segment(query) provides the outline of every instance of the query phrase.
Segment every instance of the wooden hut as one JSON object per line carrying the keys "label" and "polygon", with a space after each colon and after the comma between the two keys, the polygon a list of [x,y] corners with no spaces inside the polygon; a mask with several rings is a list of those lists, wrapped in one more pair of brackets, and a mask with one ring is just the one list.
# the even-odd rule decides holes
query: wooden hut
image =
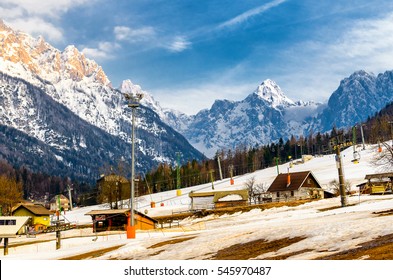
{"label": "wooden hut", "polygon": [[[127,209],[107,209],[105,210],[92,210],[84,215],[91,215],[93,222],[93,231],[96,232],[105,231],[122,230],[126,230],[129,215],[130,211]],[[141,230],[148,230],[155,229],[158,221],[138,211],[135,211],[135,223],[136,229]]]}

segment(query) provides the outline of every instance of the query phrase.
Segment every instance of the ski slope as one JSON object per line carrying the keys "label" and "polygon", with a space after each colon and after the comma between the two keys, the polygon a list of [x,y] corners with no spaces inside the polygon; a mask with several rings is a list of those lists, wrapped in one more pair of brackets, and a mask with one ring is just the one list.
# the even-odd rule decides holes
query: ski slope
{"label": "ski slope", "polygon": [[[356,247],[360,243],[372,240],[376,237],[393,233],[392,216],[379,216],[374,213],[393,209],[393,195],[375,196],[365,195],[348,197],[348,202],[354,206],[342,208],[335,206],[340,206],[340,198],[325,199],[308,203],[295,207],[282,207],[265,210],[255,209],[249,212],[218,216],[212,215],[202,218],[190,218],[180,221],[180,227],[171,229],[148,231],[137,231],[136,238],[128,240],[123,232],[110,235],[94,235],[91,228],[62,232],[62,248],[56,251],[54,241],[9,248],[9,255],[0,257],[5,260],[46,260],[66,258],[87,252],[117,246],[121,246],[94,258],[101,259],[173,260],[200,260],[212,258],[219,251],[234,245],[260,240],[272,241],[277,239],[301,237],[301,241],[273,252],[256,256],[252,259],[264,259],[286,254],[294,254],[288,259],[309,260]],[[211,183],[182,189],[182,196],[176,196],[176,190],[139,197],[137,206],[139,211],[145,212],[152,217],[170,214],[174,211],[183,211],[190,208],[190,200],[188,196],[190,191],[211,191]],[[365,175],[378,172],[377,168],[371,163],[377,152],[375,144],[360,152],[362,158],[358,164],[352,163],[352,147],[342,151],[345,179],[351,182],[352,188],[356,190],[355,185],[365,181]],[[338,178],[334,154],[320,157],[316,157],[302,164],[292,165],[291,172],[311,170],[322,186],[327,189],[330,181]],[[234,178],[236,183],[231,186],[228,179],[214,182],[214,190],[242,189],[247,180],[254,177],[257,183],[271,184],[277,174],[276,166]],[[91,223],[91,217],[84,214],[95,209],[105,209],[105,204],[74,209],[66,214],[67,220],[80,224]],[[169,245],[164,245],[154,250],[153,245],[185,237],[185,241]],[[37,236],[36,239],[53,239],[54,235],[47,234],[43,236]],[[287,172],[288,164],[279,165],[280,172]],[[23,242],[23,236],[9,242]],[[157,203],[155,208],[150,207],[151,200]],[[331,207],[335,209],[321,211]]]}

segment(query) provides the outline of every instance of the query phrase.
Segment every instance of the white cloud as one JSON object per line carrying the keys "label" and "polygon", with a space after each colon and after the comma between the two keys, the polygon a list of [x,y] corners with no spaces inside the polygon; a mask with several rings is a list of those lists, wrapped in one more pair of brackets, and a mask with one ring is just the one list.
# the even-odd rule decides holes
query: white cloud
{"label": "white cloud", "polygon": [[106,42],[100,42],[97,48],[92,48],[86,47],[82,49],[82,53],[84,53],[86,57],[91,58],[93,58],[99,60],[104,59],[108,59],[114,56],[114,51],[119,48],[120,48],[120,45],[116,43]]}
{"label": "white cloud", "polygon": [[278,82],[288,96],[293,99],[297,99],[322,101],[328,98],[334,90],[336,90],[341,80],[358,70],[363,70],[377,74],[385,71],[393,69],[393,36],[393,14],[389,14],[384,17],[373,19],[353,21],[344,23],[350,28],[335,28],[334,32],[327,31],[323,32],[324,36],[323,39],[318,39],[302,42],[280,53],[281,62],[278,62],[280,70],[276,74]]}
{"label": "white cloud", "polygon": [[221,28],[230,27],[241,23],[247,20],[252,17],[260,14],[265,12],[270,9],[275,7],[287,1],[288,0],[275,0],[273,1],[268,3],[249,10],[231,19],[226,21],[218,26]]}
{"label": "white cloud", "polygon": [[154,28],[150,27],[144,27],[135,29],[125,26],[116,26],[114,29],[115,38],[120,41],[127,41],[132,43],[150,40],[156,35]]}
{"label": "white cloud", "polygon": [[56,18],[60,16],[66,12],[71,8],[86,4],[87,3],[92,1],[88,0],[55,0],[57,1],[49,0],[2,0],[0,5],[3,7],[8,7],[9,10],[16,9],[16,10],[21,9],[28,15],[43,15],[52,18]]}
{"label": "white cloud", "polygon": [[40,18],[34,17],[27,18],[21,19],[19,18],[8,21],[7,22],[11,27],[18,30],[22,30],[27,33],[33,36],[37,36],[41,35],[48,40],[58,42],[63,39],[63,32],[61,28],[57,27],[51,23]]}
{"label": "white cloud", "polygon": [[191,44],[185,37],[180,36],[176,36],[173,41],[172,44],[169,45],[168,49],[174,52],[181,52],[189,48]]}
{"label": "white cloud", "polygon": [[243,99],[254,91],[257,85],[244,83],[245,84],[212,81],[210,82],[198,84],[186,87],[170,88],[165,89],[161,87],[156,89],[152,89],[151,91],[164,108],[173,108],[190,115],[195,114],[201,110],[210,108],[213,104],[215,100],[227,99],[228,100],[238,101]]}
{"label": "white cloud", "polygon": [[63,33],[62,28],[57,25],[56,22],[65,13],[70,9],[92,2],[89,0],[38,0],[2,0],[0,3],[0,17],[9,25],[13,28],[27,32],[33,36],[42,35],[49,40],[55,42],[63,41]]}

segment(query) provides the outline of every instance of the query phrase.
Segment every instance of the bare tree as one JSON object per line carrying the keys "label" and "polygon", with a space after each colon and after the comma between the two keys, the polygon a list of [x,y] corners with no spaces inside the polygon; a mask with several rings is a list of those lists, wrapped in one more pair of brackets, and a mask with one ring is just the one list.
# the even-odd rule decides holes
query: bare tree
{"label": "bare tree", "polygon": [[261,202],[263,196],[266,192],[267,191],[267,187],[266,184],[262,183],[256,183],[255,177],[251,177],[253,178],[248,179],[245,184],[247,191],[248,189],[249,195],[249,201],[250,205],[253,201],[256,205],[256,203]]}
{"label": "bare tree", "polygon": [[[340,183],[335,179],[336,180],[332,180],[329,184],[330,187],[329,190],[332,191],[335,196],[339,196],[340,194]],[[345,181],[345,190],[348,195],[351,191],[351,184],[349,180]]]}
{"label": "bare tree", "polygon": [[15,179],[11,179],[6,176],[2,175],[0,177],[0,207],[4,215],[11,215],[11,211],[13,206],[14,206],[22,200],[22,185],[21,183],[17,183]]}
{"label": "bare tree", "polygon": [[373,165],[378,167],[378,168],[381,172],[390,171],[392,170],[393,166],[393,146],[388,143],[390,142],[384,142],[380,145],[382,145],[382,151],[378,152],[377,154],[372,161]]}
{"label": "bare tree", "polygon": [[246,181],[245,185],[247,190],[248,190],[249,194],[249,201],[250,205],[254,196],[254,190],[255,180],[255,176],[252,177]]}

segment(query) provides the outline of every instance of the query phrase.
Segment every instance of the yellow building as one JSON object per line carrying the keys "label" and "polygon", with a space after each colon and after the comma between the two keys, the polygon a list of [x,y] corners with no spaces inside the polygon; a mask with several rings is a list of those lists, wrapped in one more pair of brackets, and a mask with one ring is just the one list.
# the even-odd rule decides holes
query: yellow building
{"label": "yellow building", "polygon": [[34,226],[35,231],[38,231],[44,229],[49,226],[50,226],[51,221],[50,216],[53,214],[43,206],[38,204],[20,204],[14,208],[12,212],[12,216],[27,216],[31,218],[31,225]]}

